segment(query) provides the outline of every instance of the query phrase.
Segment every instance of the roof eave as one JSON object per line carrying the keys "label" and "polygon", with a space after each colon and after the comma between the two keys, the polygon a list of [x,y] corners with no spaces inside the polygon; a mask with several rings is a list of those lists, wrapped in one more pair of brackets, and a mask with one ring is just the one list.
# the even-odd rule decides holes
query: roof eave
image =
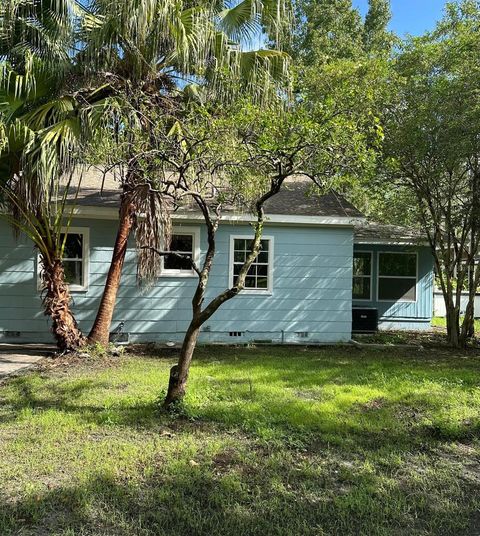
{"label": "roof eave", "polygon": [[[266,214],[267,222],[285,225],[325,226],[348,227],[353,227],[365,221],[364,217],[336,216],[308,216],[276,214]],[[77,218],[89,219],[117,220],[119,212],[118,208],[112,207],[80,206],[74,207],[67,207],[72,209],[72,215]],[[221,221],[227,223],[251,223],[256,220],[252,215],[246,214],[227,214],[223,216]],[[180,222],[199,222],[204,220],[203,215],[198,213],[178,213],[172,214],[172,220]]]}
{"label": "roof eave", "polygon": [[397,246],[425,246],[429,247],[428,241],[422,240],[416,240],[408,239],[404,240],[400,239],[393,240],[381,239],[358,239],[354,238],[354,245],[374,245]]}

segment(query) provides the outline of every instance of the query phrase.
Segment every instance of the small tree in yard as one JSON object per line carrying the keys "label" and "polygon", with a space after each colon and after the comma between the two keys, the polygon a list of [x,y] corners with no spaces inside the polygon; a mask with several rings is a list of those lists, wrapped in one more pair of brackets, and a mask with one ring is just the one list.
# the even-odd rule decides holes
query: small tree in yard
{"label": "small tree in yard", "polygon": [[[347,113],[342,119],[328,107],[310,107],[298,106],[295,110],[281,111],[273,108],[261,109],[248,103],[243,103],[222,113],[215,112],[210,115],[203,109],[197,108],[186,117],[183,124],[175,123],[168,136],[163,136],[162,148],[141,154],[138,158],[142,166],[162,169],[159,190],[176,205],[188,202],[197,207],[203,216],[207,232],[207,250],[200,267],[188,256],[193,269],[198,274],[198,282],[192,301],[192,317],[184,338],[178,362],[171,370],[169,385],[164,404],[167,409],[183,398],[192,359],[202,325],[227,301],[238,295],[244,288],[251,267],[261,250],[262,233],[267,220],[265,213],[265,203],[279,192],[288,177],[302,173],[312,179],[312,196],[316,186],[324,190],[343,180],[355,170],[369,162],[370,149],[365,132],[357,133]],[[216,234],[226,208],[240,211],[252,215],[252,237],[246,257],[234,279],[233,285],[207,301],[206,292],[216,250]],[[155,270],[148,270],[147,266],[153,266],[155,257],[169,255],[168,248],[159,249],[146,242],[139,241],[137,236],[137,244],[144,259],[138,264],[146,270],[147,280],[155,276]]]}
{"label": "small tree in yard", "polygon": [[[475,292],[480,282],[480,265],[476,262],[480,253],[480,110],[478,103],[478,89],[480,85],[480,4],[474,0],[448,6],[447,15],[434,32],[410,42],[398,60],[397,70],[400,77],[396,104],[391,107],[386,126],[386,151],[390,173],[398,184],[412,193],[416,201],[420,222],[428,238],[435,261],[438,281],[446,303],[448,340],[455,347],[464,347],[473,333],[474,305]],[[468,300],[463,320],[461,320],[461,298],[463,289],[468,289]]]}

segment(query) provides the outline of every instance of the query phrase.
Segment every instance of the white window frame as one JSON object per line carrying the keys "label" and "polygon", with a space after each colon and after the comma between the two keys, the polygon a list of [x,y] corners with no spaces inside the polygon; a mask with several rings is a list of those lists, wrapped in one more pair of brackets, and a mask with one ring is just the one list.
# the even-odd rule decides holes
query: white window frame
{"label": "white window frame", "polygon": [[[69,284],[69,290],[72,292],[84,292],[88,291],[89,285],[90,261],[90,228],[86,227],[61,227],[61,233],[72,234],[81,234],[83,238],[82,241],[82,253],[83,275],[83,285]],[[37,255],[37,289],[38,291],[42,290],[40,255]]]}
{"label": "white window frame", "polygon": [[[191,226],[179,226],[173,228],[171,234],[174,235],[187,235],[193,237],[193,261],[198,265],[200,257],[200,228]],[[197,277],[197,273],[193,269],[189,270],[169,269],[164,268],[164,263],[165,257],[162,257],[161,264],[161,277],[188,278]]]}
{"label": "white window frame", "polygon": [[[356,253],[361,253],[370,254],[370,275],[363,275],[361,276],[352,274],[352,300],[355,302],[371,302],[373,299],[373,288],[374,284],[373,279],[373,264],[374,258],[373,251],[369,250],[357,250],[353,252],[353,260]],[[367,279],[370,279],[370,295],[368,299],[354,298],[353,295],[353,280],[355,277]],[[352,272],[353,270],[353,264],[352,266]]]}
{"label": "white window frame", "polygon": [[[260,240],[269,240],[269,254],[267,275],[268,283],[268,289],[258,289],[244,288],[239,294],[273,295],[273,285],[274,251],[274,237],[269,235],[270,236],[262,236]],[[255,238],[251,235],[230,235],[230,244],[229,267],[228,265],[229,273],[229,288],[233,288],[233,283],[234,277],[233,273],[234,269],[234,241],[237,239],[253,240]]]}
{"label": "white window frame", "polygon": [[[377,302],[382,303],[418,303],[419,291],[418,287],[419,279],[419,271],[418,252],[396,251],[377,251],[377,273],[376,290]],[[415,289],[415,300],[402,299],[396,300],[381,300],[379,294],[379,282],[380,278],[389,279],[413,279],[413,276],[384,276],[380,275],[380,255],[382,254],[410,255],[415,255],[416,260]]]}

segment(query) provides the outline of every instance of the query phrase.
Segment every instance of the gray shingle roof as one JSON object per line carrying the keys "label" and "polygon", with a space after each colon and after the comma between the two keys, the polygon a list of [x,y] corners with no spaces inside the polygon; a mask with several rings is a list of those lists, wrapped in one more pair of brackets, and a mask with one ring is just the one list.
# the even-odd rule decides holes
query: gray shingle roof
{"label": "gray shingle roof", "polygon": [[394,225],[381,224],[374,222],[367,222],[355,225],[354,239],[355,243],[364,243],[368,244],[373,243],[412,244],[426,244],[427,238],[423,232],[414,228],[410,228]]}
{"label": "gray shingle roof", "polygon": [[281,191],[267,202],[265,207],[267,214],[310,216],[348,217],[355,218],[362,218],[365,216],[341,195],[332,191],[327,194],[321,196],[312,192],[311,182],[303,180],[288,181],[283,187]]}
{"label": "gray shingle roof", "polygon": [[[331,217],[348,217],[354,219],[363,219],[364,215],[353,205],[341,195],[335,192],[330,192],[325,195],[318,195],[312,191],[312,182],[304,176],[297,176],[287,180],[280,192],[266,203],[266,213],[270,215]],[[118,208],[120,197],[120,182],[118,172],[109,172],[103,178],[103,173],[98,169],[92,167],[82,172],[82,186],[77,201],[77,205],[84,206]],[[355,222],[354,242],[361,243],[422,244],[426,242],[426,237],[422,232],[416,229],[393,225],[381,224],[365,220],[361,223]],[[197,212],[196,206],[182,207],[181,213],[190,213]],[[71,184],[76,184],[80,175],[78,173]],[[233,207],[229,211],[236,211]],[[103,191],[100,191],[103,182]]]}
{"label": "gray shingle roof", "polygon": [[[331,192],[325,195],[320,195],[312,192],[312,182],[304,177],[300,176],[289,179],[284,185],[279,193],[268,201],[265,206],[266,213],[270,215],[341,217],[361,218],[365,216],[358,210],[342,196],[335,192]],[[120,184],[117,176],[113,173],[106,173],[102,191],[100,192],[103,178],[103,174],[98,170],[91,168],[82,173],[81,188],[77,200],[78,206],[91,206],[118,207],[120,194]],[[193,207],[189,209],[181,209],[188,212],[197,210]]]}

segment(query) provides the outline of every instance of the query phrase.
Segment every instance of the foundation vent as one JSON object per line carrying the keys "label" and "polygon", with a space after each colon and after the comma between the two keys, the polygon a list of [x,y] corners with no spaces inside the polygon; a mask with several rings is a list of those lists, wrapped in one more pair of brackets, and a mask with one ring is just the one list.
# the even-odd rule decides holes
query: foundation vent
{"label": "foundation vent", "polygon": [[3,335],[4,335],[5,338],[20,338],[21,334],[21,332],[17,331],[4,331]]}
{"label": "foundation vent", "polygon": [[231,331],[230,333],[229,331],[229,336],[232,337],[241,337],[243,336],[243,332],[239,331]]}
{"label": "foundation vent", "polygon": [[301,332],[296,332],[297,337],[300,338],[305,339],[309,337],[309,332],[303,331]]}

